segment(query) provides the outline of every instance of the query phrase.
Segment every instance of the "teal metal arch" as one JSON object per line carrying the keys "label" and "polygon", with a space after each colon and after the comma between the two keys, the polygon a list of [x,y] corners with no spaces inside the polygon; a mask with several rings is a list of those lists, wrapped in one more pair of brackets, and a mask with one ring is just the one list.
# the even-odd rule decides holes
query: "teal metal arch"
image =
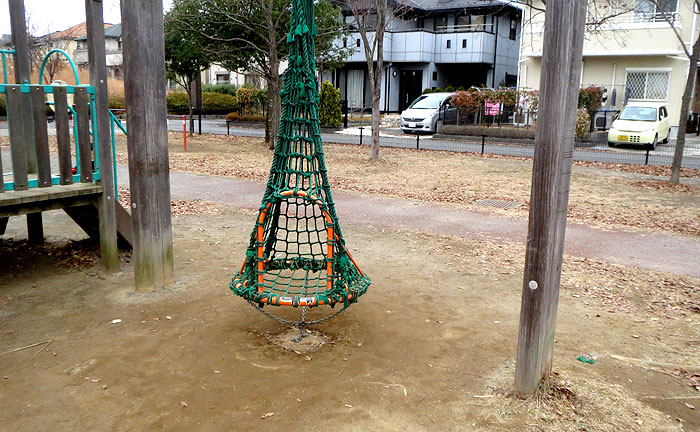
{"label": "teal metal arch", "polygon": [[68,61],[71,67],[74,74],[75,80],[75,85],[80,85],[80,82],[76,66],[69,54],[63,50],[59,49],[52,49],[47,53],[42,62],[39,73],[39,79],[38,84],[42,86],[44,68],[49,58],[52,54],[57,53],[63,55]]}

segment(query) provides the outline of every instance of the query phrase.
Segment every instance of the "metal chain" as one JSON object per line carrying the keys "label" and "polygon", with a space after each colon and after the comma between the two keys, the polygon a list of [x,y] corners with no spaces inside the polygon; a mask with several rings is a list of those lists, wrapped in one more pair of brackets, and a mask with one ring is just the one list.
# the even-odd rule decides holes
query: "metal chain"
{"label": "metal chain", "polygon": [[281,318],[269,313],[255,303],[249,301],[248,303],[263,314],[268,317],[283,324],[289,325],[301,328],[306,326],[313,325],[321,324],[332,319],[333,318],[344,312],[348,308],[343,308],[328,316],[321,319],[316,320],[312,321],[305,321],[306,307],[302,311],[302,321],[296,321],[288,320]]}

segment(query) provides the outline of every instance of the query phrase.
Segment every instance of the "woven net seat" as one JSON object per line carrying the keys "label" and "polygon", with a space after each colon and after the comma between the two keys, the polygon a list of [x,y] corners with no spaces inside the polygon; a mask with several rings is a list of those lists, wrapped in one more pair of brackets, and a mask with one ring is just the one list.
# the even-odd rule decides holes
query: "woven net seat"
{"label": "woven net seat", "polygon": [[290,52],[289,66],[284,75],[284,89],[282,93],[282,115],[269,178],[255,227],[253,231],[242,268],[234,277],[230,285],[233,292],[259,307],[267,305],[301,307],[334,306],[341,303],[343,310],[366,292],[371,281],[359,268],[346,247],[338,221],[328,179],[322,144],[319,117],[319,97],[314,54],[314,39],[316,32],[312,0],[294,0],[292,6],[291,30],[287,40]]}

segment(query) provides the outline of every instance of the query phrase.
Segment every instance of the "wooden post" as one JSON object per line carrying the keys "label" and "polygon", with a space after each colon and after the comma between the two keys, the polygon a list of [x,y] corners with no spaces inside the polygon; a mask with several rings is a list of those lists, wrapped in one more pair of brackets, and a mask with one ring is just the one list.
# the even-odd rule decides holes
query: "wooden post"
{"label": "wooden post", "polygon": [[15,190],[28,190],[28,180],[26,154],[24,137],[23,118],[21,108],[24,102],[23,99],[26,99],[22,93],[20,85],[10,85],[6,87],[6,100],[8,116],[8,124],[12,165],[14,186]]}
{"label": "wooden post", "polygon": [[74,138],[77,140],[77,153],[79,160],[80,178],[80,182],[87,183],[93,183],[92,152],[90,138],[90,115],[88,94],[86,87],[75,88],[75,96],[74,94],[76,117],[73,121],[77,124],[78,136]]}
{"label": "wooden post", "polygon": [[54,101],[55,123],[57,140],[60,181],[61,185],[73,184],[71,149],[70,138],[70,128],[68,112],[67,95],[67,89],[63,86],[53,86]]}
{"label": "wooden post", "polygon": [[[27,33],[24,0],[9,0],[10,21],[11,25],[12,41],[15,47],[14,66],[15,80],[16,84],[31,84],[31,71],[29,51],[30,46]],[[37,170],[37,162],[36,153],[34,147],[34,124],[30,99],[23,99],[19,107],[22,126],[22,135],[21,144],[26,154],[27,171],[34,174]]]}
{"label": "wooden post", "polygon": [[577,103],[581,71],[586,9],[586,0],[549,0],[547,4],[540,88],[539,118],[546,120],[538,122],[532,185],[530,214],[523,288],[515,381],[515,392],[524,397],[534,395],[541,381],[551,372],[568,203],[574,141]]}
{"label": "wooden post", "polygon": [[97,131],[95,151],[99,152],[101,181],[103,192],[98,204],[99,213],[101,254],[103,264],[110,272],[119,270],[118,246],[117,242],[116,191],[113,155],[112,151],[110,125],[104,27],[102,0],[85,0],[86,18],[90,75],[90,82],[95,88],[95,105],[97,124],[93,126]]}
{"label": "wooden post", "polygon": [[136,286],[139,290],[155,289],[171,283],[174,278],[169,174],[166,99],[166,86],[164,56],[164,40],[162,0],[132,0],[121,2],[123,38],[123,52],[125,71],[125,91],[129,132],[127,139],[132,206],[134,259]]}
{"label": "wooden post", "polygon": [[43,245],[44,243],[43,221],[41,212],[34,213],[28,213],[26,216],[28,231],[28,243],[35,245]]}
{"label": "wooden post", "polygon": [[43,86],[31,86],[32,109],[33,111],[34,123],[37,127],[35,131],[35,148],[37,156],[38,178],[39,187],[48,187],[52,186],[50,159],[50,155],[48,143],[47,121],[45,99],[45,94]]}

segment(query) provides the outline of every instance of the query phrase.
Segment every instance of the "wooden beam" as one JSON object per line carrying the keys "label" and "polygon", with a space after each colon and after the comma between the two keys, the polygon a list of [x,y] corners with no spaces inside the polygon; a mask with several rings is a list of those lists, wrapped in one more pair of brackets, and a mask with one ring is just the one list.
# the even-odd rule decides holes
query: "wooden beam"
{"label": "wooden beam", "polygon": [[[9,0],[9,6],[12,41],[15,48],[14,62],[15,84],[30,84],[31,80],[30,45],[27,33],[24,0]],[[37,162],[36,153],[34,149],[34,123],[32,113],[31,100],[22,98],[19,109],[14,113],[19,113],[22,131],[22,145],[26,154],[25,157],[26,168],[28,172],[35,173],[37,170]],[[8,109],[8,117],[12,115]]]}
{"label": "wooden beam", "polygon": [[166,86],[164,56],[163,12],[161,0],[133,0],[121,2],[123,49],[128,132],[127,140],[132,207],[134,262],[137,289],[144,290],[156,289],[174,282],[170,196],[166,100]]}
{"label": "wooden beam", "polygon": [[42,86],[31,86],[31,92],[32,106],[35,129],[35,149],[37,157],[38,179],[39,187],[48,187],[52,186],[52,177],[50,162],[50,155],[48,143],[48,138],[47,121],[45,99],[45,93]]}
{"label": "wooden beam", "polygon": [[8,121],[10,144],[14,186],[14,190],[24,190],[28,189],[28,173],[26,157],[27,156],[24,124],[21,109],[23,96],[19,85],[6,86],[6,100],[8,116]]}
{"label": "wooden beam", "polygon": [[[93,159],[90,132],[90,112],[89,110],[87,89],[83,87],[81,88],[76,88],[74,97],[76,114],[77,118],[73,120],[77,124],[78,136],[76,138],[78,143],[77,147],[78,149],[80,176],[80,181],[84,183],[93,183],[93,174],[92,163]],[[102,114],[106,116],[107,112]]]}
{"label": "wooden beam", "polygon": [[101,181],[104,191],[98,203],[100,228],[101,254],[103,264],[108,271],[119,271],[119,265],[117,235],[116,196],[116,181],[114,169],[113,151],[111,141],[108,92],[103,10],[102,0],[85,0],[89,66],[90,72],[90,82],[95,88],[95,104],[97,124],[92,127],[97,129],[95,150],[100,156],[100,165]]}
{"label": "wooden beam", "polygon": [[56,132],[57,138],[59,172],[61,185],[73,184],[71,148],[68,111],[67,96],[66,88],[61,86],[55,86],[53,89]]}
{"label": "wooden beam", "polygon": [[540,88],[539,121],[537,125],[528,236],[522,298],[515,382],[515,390],[518,395],[528,397],[535,393],[542,379],[546,378],[551,371],[559,294],[574,143],[577,103],[581,72],[586,10],[586,0],[549,0],[547,4]]}
{"label": "wooden beam", "polygon": [[41,212],[37,212],[35,213],[28,213],[26,216],[28,232],[28,243],[36,245],[44,245],[44,240],[43,221]]}

